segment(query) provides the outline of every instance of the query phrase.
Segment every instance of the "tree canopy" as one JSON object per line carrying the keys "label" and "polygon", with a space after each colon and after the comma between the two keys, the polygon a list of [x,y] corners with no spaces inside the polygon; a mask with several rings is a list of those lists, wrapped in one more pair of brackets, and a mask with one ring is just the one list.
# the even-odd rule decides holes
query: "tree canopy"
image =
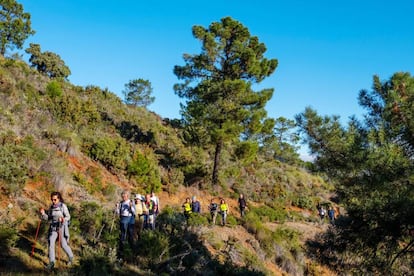
{"label": "tree canopy", "polygon": [[414,244],[412,233],[414,226],[414,167],[413,156],[414,138],[413,110],[414,98],[414,78],[407,73],[395,73],[389,81],[382,82],[375,76],[372,91],[362,90],[359,95],[359,102],[368,111],[365,124],[352,117],[346,128],[341,125],[338,117],[321,117],[313,110],[308,108],[296,118],[312,152],[316,157],[315,166],[325,172],[337,183],[338,197],[347,209],[349,220],[341,226],[337,240],[338,250],[342,251],[340,240],[347,244],[347,249],[360,255],[365,263],[363,267],[371,270],[390,271],[398,265],[409,264]]}
{"label": "tree canopy", "polygon": [[0,3],[0,53],[3,57],[5,54],[7,49],[12,49],[15,47],[21,49],[26,39],[31,35],[35,33],[31,28],[30,14],[24,12],[22,5],[18,3],[14,0],[1,0]]}
{"label": "tree canopy", "polygon": [[266,131],[271,133],[273,126],[265,123],[267,114],[264,109],[265,105],[271,98],[273,94],[273,89],[265,89],[257,92],[252,89],[252,84],[260,82],[275,71],[278,63],[276,59],[268,59],[263,56],[267,47],[255,36],[251,36],[247,28],[237,21],[229,17],[225,17],[219,22],[212,22],[208,28],[197,26],[192,27],[193,36],[202,43],[202,49],[200,54],[184,54],[185,66],[174,66],[174,74],[183,82],[175,85],[174,89],[178,96],[187,100],[186,105],[182,105],[182,115],[187,125],[191,126],[198,131],[200,135],[205,135],[207,143],[213,144],[215,148],[214,166],[212,177],[213,185],[219,182],[218,176],[220,156],[225,142],[236,141],[241,137],[246,140],[254,138],[256,133]]}
{"label": "tree canopy", "polygon": [[131,80],[126,84],[125,85],[125,90],[123,91],[125,98],[125,102],[132,105],[137,106],[141,106],[145,107],[149,105],[154,102],[155,98],[155,97],[151,96],[153,89],[149,80],[145,80],[140,78],[140,79]]}
{"label": "tree canopy", "polygon": [[54,53],[47,51],[42,53],[40,45],[31,43],[29,48],[25,50],[29,54],[31,54],[29,61],[32,67],[34,67],[40,72],[52,78],[67,78],[71,73],[70,69],[66,66],[64,61],[60,57],[60,56]]}

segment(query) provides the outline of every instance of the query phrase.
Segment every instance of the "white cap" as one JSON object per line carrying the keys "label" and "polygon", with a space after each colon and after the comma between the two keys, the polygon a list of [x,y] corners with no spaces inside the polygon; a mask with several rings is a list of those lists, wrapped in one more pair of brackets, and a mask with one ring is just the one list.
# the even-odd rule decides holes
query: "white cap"
{"label": "white cap", "polygon": [[135,199],[144,200],[144,197],[140,194],[136,194],[135,197]]}

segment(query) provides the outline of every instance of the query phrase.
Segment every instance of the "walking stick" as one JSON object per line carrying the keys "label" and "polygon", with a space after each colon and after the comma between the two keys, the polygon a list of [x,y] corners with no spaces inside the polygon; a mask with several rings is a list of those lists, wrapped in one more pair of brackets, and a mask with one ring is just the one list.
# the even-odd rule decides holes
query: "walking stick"
{"label": "walking stick", "polygon": [[31,256],[33,259],[34,251],[35,247],[39,231],[41,223],[41,218],[38,223],[37,230],[36,229],[35,239],[32,247]]}
{"label": "walking stick", "polygon": [[57,262],[60,262],[60,254],[61,238],[61,232],[60,234],[61,228],[63,233],[63,227],[62,229],[60,225],[57,234],[58,232],[58,243],[57,258]]}

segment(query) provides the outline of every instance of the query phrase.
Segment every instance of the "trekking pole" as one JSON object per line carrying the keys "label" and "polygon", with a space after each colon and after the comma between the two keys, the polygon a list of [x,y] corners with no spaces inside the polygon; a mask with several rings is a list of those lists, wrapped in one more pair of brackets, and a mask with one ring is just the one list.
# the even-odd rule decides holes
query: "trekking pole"
{"label": "trekking pole", "polygon": [[37,229],[36,231],[35,238],[32,248],[31,254],[31,258],[33,258],[34,252],[35,247],[39,231],[41,223],[41,218],[38,223]]}
{"label": "trekking pole", "polygon": [[57,258],[57,263],[60,262],[60,253],[61,239],[61,235],[60,231],[61,229],[60,224],[59,222],[58,234],[58,243]]}

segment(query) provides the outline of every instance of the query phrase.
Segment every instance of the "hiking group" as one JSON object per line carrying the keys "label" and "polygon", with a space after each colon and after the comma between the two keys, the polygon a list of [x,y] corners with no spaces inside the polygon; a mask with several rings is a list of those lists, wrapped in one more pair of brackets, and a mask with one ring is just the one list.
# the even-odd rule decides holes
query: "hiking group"
{"label": "hiking group", "polygon": [[[208,206],[208,209],[210,213],[210,220],[213,225],[216,225],[217,216],[220,214],[221,220],[221,224],[222,226],[226,225],[227,221],[227,216],[229,211],[229,207],[224,198],[219,198],[219,203],[216,203],[214,198],[212,198]],[[182,206],[184,215],[187,220],[191,217],[192,214],[197,213],[201,213],[201,204],[194,195],[191,200],[188,196]],[[240,212],[240,217],[244,217],[247,206],[246,200],[244,198],[243,194],[240,194],[238,201]]]}
{"label": "hiking group", "polygon": [[[115,213],[119,215],[120,227],[120,233],[118,255],[119,260],[122,261],[125,245],[127,243],[132,247],[136,238],[139,238],[143,229],[155,230],[156,218],[159,213],[159,198],[152,192],[144,197],[137,193],[132,201],[130,198],[130,192],[125,190],[121,194],[122,200],[116,204]],[[138,227],[134,227],[136,223]]]}
{"label": "hiking group", "polygon": [[[132,198],[128,189],[121,192],[121,200],[116,203],[114,212],[115,216],[119,216],[119,226],[120,230],[118,250],[118,260],[121,262],[125,252],[125,245],[130,244],[128,245],[132,248],[136,239],[139,239],[144,229],[154,230],[156,226],[156,221],[160,208],[160,203],[159,199],[154,192],[145,195],[137,194]],[[69,245],[69,224],[71,217],[67,206],[64,201],[60,192],[52,192],[50,196],[52,202],[48,210],[41,208],[40,213],[42,220],[47,220],[50,222],[48,234],[48,248],[49,264],[45,267],[50,271],[55,267],[56,259],[56,252],[55,254],[56,241],[66,254],[68,259],[67,264],[68,266],[72,265],[74,257],[73,253]],[[226,225],[229,208],[224,198],[219,198],[218,204],[213,197],[208,206],[208,210],[211,216],[211,221],[214,226],[218,215],[220,213],[222,227]],[[184,215],[187,220],[196,213],[201,213],[201,203],[197,199],[195,195],[191,199],[188,196],[182,206]],[[247,204],[243,194],[240,194],[238,201],[240,212],[240,216],[244,218]]]}
{"label": "hiking group", "polygon": [[325,219],[326,215],[327,216],[331,225],[334,226],[335,224],[336,213],[333,207],[331,206],[327,207],[329,208],[327,209],[322,205],[318,204],[317,206],[318,214],[320,218],[320,222],[323,223]]}

